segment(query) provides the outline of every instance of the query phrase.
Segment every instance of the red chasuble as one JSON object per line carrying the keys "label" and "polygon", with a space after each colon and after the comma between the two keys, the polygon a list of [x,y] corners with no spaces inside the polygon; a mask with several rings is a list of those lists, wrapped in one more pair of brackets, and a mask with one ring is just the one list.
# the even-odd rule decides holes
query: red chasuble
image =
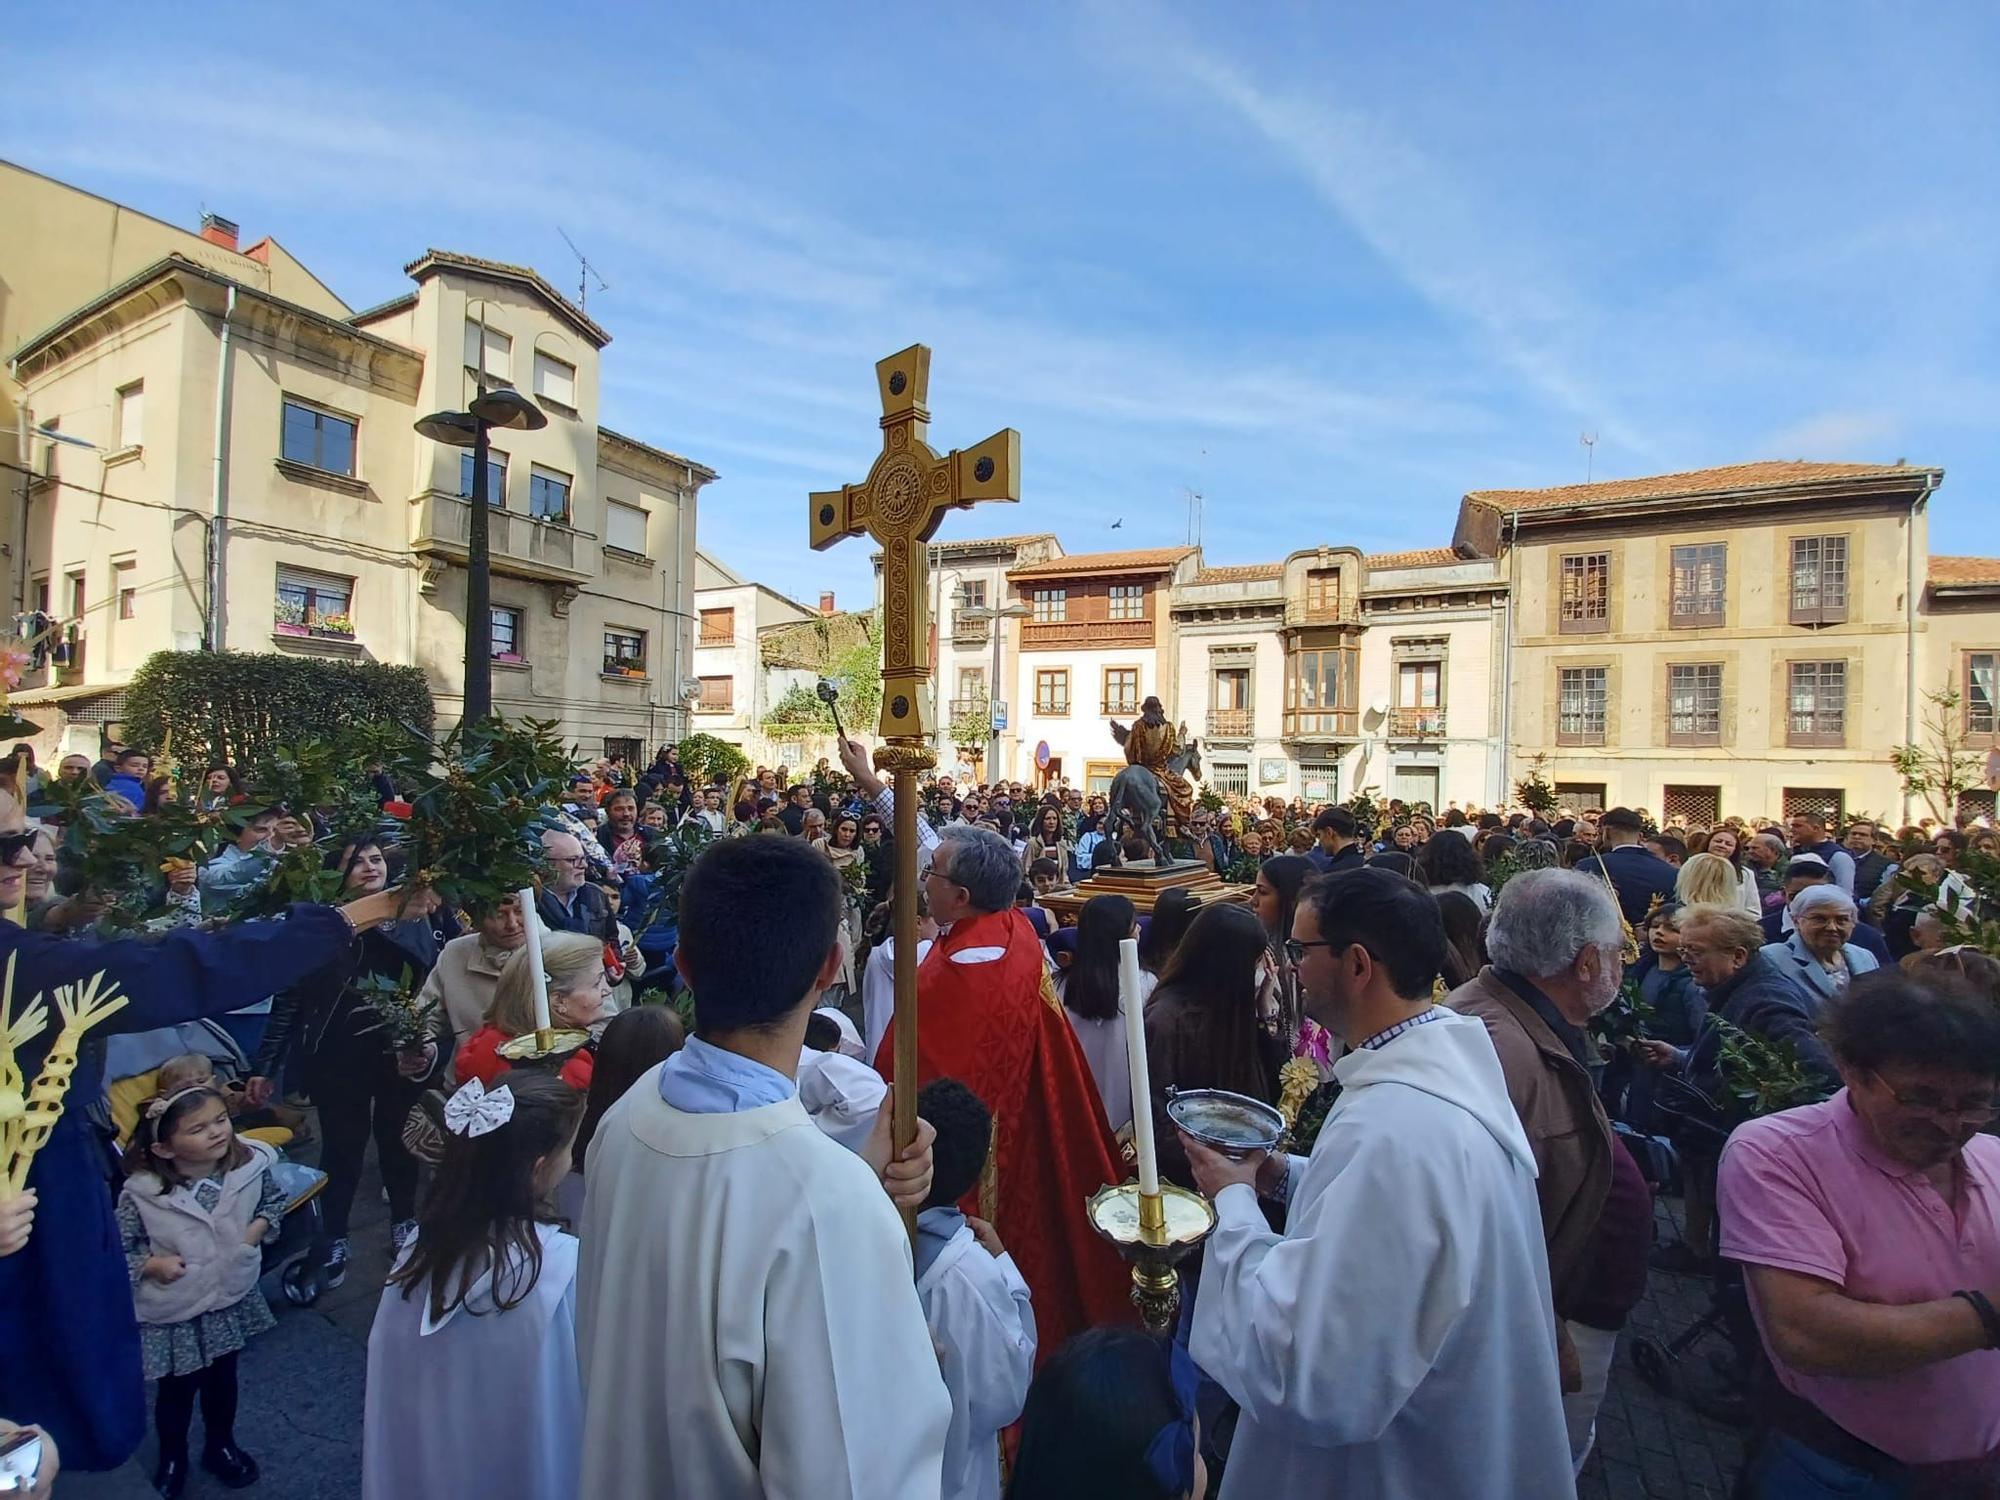
{"label": "red chasuble", "polygon": [[[1041,939],[1018,909],[958,921],[933,944],[918,972],[920,1085],[940,1076],[956,1077],[976,1094],[994,1114],[994,1148],[986,1179],[960,1205],[992,1221],[1031,1291],[1038,1334],[1038,1364],[1075,1333],[1092,1325],[1135,1322],[1128,1267],[1089,1224],[1084,1205],[1092,1193],[1127,1176],[1083,1052],[1043,966]],[[894,1082],[894,1028],[879,1045],[877,1069]],[[1002,947],[1004,955],[989,962],[953,963],[953,953]]]}

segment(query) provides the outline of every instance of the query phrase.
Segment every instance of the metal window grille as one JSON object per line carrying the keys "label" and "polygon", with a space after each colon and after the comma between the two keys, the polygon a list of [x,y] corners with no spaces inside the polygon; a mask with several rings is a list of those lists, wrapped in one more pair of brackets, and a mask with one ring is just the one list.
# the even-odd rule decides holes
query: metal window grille
{"label": "metal window grille", "polygon": [[1714,826],[1720,819],[1721,788],[1714,786],[1668,785],[1663,788],[1662,804],[1664,824],[1693,828]]}

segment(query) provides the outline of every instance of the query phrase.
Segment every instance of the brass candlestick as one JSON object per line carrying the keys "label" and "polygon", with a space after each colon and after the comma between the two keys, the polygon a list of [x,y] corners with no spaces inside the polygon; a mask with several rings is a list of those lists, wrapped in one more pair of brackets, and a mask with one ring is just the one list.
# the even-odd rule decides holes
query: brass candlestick
{"label": "brass candlestick", "polygon": [[1132,1265],[1132,1298],[1149,1330],[1165,1337],[1177,1325],[1181,1301],[1178,1265],[1206,1239],[1217,1223],[1213,1207],[1202,1195],[1166,1182],[1157,1196],[1142,1194],[1136,1181],[1104,1187],[1089,1200],[1086,1210],[1093,1228]]}
{"label": "brass candlestick", "polygon": [[587,1044],[590,1039],[587,1031],[550,1028],[534,1030],[509,1039],[498,1047],[498,1054],[512,1063],[535,1062],[551,1057],[565,1056]]}

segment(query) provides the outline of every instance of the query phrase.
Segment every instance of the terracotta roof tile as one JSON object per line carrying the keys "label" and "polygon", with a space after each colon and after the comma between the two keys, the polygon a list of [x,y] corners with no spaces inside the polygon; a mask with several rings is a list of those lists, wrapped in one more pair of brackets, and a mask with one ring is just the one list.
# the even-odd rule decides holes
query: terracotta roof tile
{"label": "terracotta roof tile", "polygon": [[1159,571],[1170,570],[1197,550],[1192,547],[1182,546],[1069,555],[1011,570],[1009,576],[1015,578],[1044,575],[1064,575],[1149,569]]}
{"label": "terracotta roof tile", "polygon": [[1443,565],[1462,561],[1450,547],[1433,547],[1388,553],[1368,554],[1363,561],[1371,569],[1386,569]]}
{"label": "terracotta roof tile", "polygon": [[1282,577],[1284,565],[1281,561],[1259,564],[1206,567],[1199,570],[1192,581],[1198,584],[1276,580]]}
{"label": "terracotta roof tile", "polygon": [[581,308],[557,290],[532,268],[505,263],[430,247],[424,255],[404,268],[406,274],[420,281],[424,272],[439,266],[456,268],[521,283],[530,287],[567,320],[602,348],[612,340],[610,334]]}
{"label": "terracotta roof tile", "polygon": [[1945,555],[1930,557],[1928,575],[1930,584],[1942,586],[2000,585],[2000,558]]}
{"label": "terracotta roof tile", "polygon": [[1531,490],[1494,490],[1469,492],[1464,498],[1506,511],[1574,507],[1633,501],[1668,500],[1740,490],[1776,490],[1848,480],[1905,476],[1914,478],[1926,471],[1913,466],[1793,461],[1766,461],[1678,473]]}

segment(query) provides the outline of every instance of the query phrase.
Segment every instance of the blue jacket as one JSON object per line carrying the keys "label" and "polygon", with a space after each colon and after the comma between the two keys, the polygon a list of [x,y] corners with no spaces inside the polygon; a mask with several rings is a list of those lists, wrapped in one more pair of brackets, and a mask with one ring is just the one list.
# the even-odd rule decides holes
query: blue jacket
{"label": "blue jacket", "polygon": [[[1836,992],[1832,977],[1804,946],[1798,932],[1794,929],[1783,941],[1766,945],[1764,952],[1822,1001],[1833,998]],[[1844,945],[1843,951],[1851,976],[1875,971],[1880,965],[1874,954],[1850,941]]]}
{"label": "blue jacket", "polygon": [[[1751,954],[1748,962],[1730,981],[1705,992],[1710,1012],[1765,1041],[1789,1043],[1806,1069],[1818,1075],[1829,1092],[1840,1084],[1831,1056],[1817,1035],[1820,996],[1809,990],[1766,948]],[[1686,1072],[1700,1086],[1714,1091],[1720,1064],[1721,1034],[1715,1026],[1706,1023],[1688,1058]]]}
{"label": "blue jacket", "polygon": [[1673,900],[1676,877],[1676,869],[1638,844],[1618,847],[1582,860],[1575,868],[1580,872],[1600,879],[1600,871],[1608,874],[1623,915],[1636,932],[1643,924],[1657,897],[1660,901]]}
{"label": "blue jacket", "polygon": [[[13,956],[15,1012],[30,996],[104,972],[130,1002],[84,1037],[65,1110],[31,1167],[26,1184],[39,1195],[33,1231],[23,1251],[0,1260],[0,1409],[14,1421],[44,1426],[54,1435],[66,1470],[115,1469],[138,1447],[147,1426],[137,1321],[115,1218],[110,1161],[86,1109],[102,1093],[102,1038],[113,1033],[141,1032],[229,1012],[297,982],[345,950],[352,936],[348,921],[331,907],[295,906],[284,921],[252,921],[217,933],[184,928],[155,939],[69,940],[0,923],[0,963]],[[57,1035],[53,1006],[49,1026],[16,1053],[25,1080],[32,1083]]]}

